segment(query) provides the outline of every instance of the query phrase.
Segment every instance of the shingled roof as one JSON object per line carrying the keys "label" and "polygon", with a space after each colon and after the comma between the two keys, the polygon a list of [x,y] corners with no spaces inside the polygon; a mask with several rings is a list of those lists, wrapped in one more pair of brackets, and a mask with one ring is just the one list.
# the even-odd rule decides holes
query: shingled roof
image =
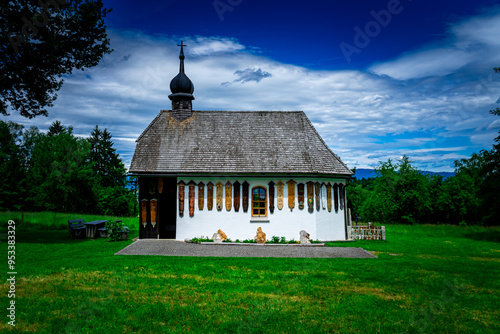
{"label": "shingled roof", "polygon": [[348,167],[330,150],[302,111],[289,111],[285,112],[269,111],[193,111],[193,116],[181,123],[172,116],[170,111],[161,111],[138,139],[129,172],[135,174],[183,174],[187,173],[206,174],[232,174],[255,173],[278,174],[286,173],[299,174],[320,174],[346,176],[353,175]]}

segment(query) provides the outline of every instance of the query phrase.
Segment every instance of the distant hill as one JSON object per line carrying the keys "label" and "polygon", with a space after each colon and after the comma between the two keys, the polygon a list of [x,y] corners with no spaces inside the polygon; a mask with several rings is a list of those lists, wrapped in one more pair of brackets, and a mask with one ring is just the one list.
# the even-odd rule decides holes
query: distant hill
{"label": "distant hill", "polygon": [[[359,179],[366,178],[364,179],[375,177],[376,175],[373,169],[369,169],[357,168],[354,176],[358,179]],[[441,175],[445,179],[451,176],[455,176],[455,172],[441,172],[423,171],[424,174],[437,175],[435,174]]]}

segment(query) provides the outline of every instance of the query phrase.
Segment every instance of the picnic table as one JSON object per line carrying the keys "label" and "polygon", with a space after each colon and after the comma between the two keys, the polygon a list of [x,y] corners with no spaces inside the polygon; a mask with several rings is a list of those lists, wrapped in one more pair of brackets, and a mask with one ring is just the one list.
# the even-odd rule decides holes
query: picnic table
{"label": "picnic table", "polygon": [[87,238],[94,238],[96,232],[98,227],[101,225],[103,225],[108,221],[106,220],[98,220],[94,221],[88,222],[83,222],[83,223],[86,227],[86,234]]}
{"label": "picnic table", "polygon": [[87,229],[86,228],[84,224],[83,225],[84,219],[78,219],[76,220],[68,220],[68,228],[70,233],[73,238],[77,238],[81,236],[82,231]]}

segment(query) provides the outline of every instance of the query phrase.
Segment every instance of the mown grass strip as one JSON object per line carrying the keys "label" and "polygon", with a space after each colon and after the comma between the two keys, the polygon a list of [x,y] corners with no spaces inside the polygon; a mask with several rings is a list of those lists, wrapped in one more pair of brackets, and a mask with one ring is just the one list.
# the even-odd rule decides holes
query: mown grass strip
{"label": "mown grass strip", "polygon": [[[500,247],[496,239],[500,232],[498,228],[443,226],[393,226],[387,226],[387,241],[359,241],[352,244],[378,254],[378,259],[299,259],[277,258],[211,258],[144,256],[116,256],[112,255],[132,242],[108,242],[102,239],[90,240],[72,240],[67,231],[28,231],[19,233],[17,241],[18,276],[17,289],[17,331],[42,333],[119,332],[183,332],[188,331],[210,333],[222,332],[235,333],[291,332],[392,333],[493,333],[498,332],[499,305]],[[6,305],[7,297],[1,295],[2,305]],[[0,330],[10,329],[3,321]],[[137,235],[137,231],[131,231],[130,239]],[[351,246],[338,243],[327,246]]]}

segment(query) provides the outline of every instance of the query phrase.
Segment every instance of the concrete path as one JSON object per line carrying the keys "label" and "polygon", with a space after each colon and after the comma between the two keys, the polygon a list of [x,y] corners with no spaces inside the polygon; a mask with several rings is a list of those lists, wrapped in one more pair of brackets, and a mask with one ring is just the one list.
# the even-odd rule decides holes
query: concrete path
{"label": "concrete path", "polygon": [[377,257],[361,248],[347,247],[296,247],[261,245],[256,246],[238,245],[234,246],[230,245],[204,245],[188,243],[172,240],[139,239],[114,255],[152,255],[175,256],[221,257],[278,257],[301,258],[374,258]]}

